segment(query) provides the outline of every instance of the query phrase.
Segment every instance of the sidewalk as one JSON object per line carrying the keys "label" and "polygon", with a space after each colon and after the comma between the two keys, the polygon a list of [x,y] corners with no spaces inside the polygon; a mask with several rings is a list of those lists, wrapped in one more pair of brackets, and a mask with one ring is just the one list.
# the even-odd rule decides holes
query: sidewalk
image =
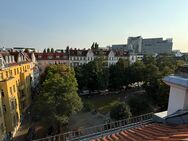
{"label": "sidewalk", "polygon": [[13,139],[13,141],[26,141],[26,137],[29,129],[31,125],[30,119],[30,115],[27,113],[24,120],[23,121],[22,125],[20,126]]}
{"label": "sidewalk", "polygon": [[13,139],[13,141],[25,141],[26,140],[26,136],[29,128],[30,127],[29,124],[25,124],[27,125],[22,125],[18,130],[16,134]]}

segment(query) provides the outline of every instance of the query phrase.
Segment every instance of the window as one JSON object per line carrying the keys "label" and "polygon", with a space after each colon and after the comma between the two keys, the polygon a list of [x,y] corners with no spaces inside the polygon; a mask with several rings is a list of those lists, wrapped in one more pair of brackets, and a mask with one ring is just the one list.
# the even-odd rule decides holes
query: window
{"label": "window", "polygon": [[48,56],[48,59],[52,59],[53,57],[52,56]]}
{"label": "window", "polygon": [[10,87],[10,91],[11,95],[13,94],[12,91],[12,87]]}
{"label": "window", "polygon": [[11,109],[14,110],[15,108],[15,106],[14,101],[11,101]]}
{"label": "window", "polygon": [[19,68],[17,68],[17,74],[19,74]]}
{"label": "window", "polygon": [[14,84],[13,87],[13,91],[16,92],[16,88]]}
{"label": "window", "polygon": [[6,107],[7,106],[3,105],[3,111],[6,112]]}
{"label": "window", "polygon": [[8,79],[8,71],[6,71],[6,76]]}
{"label": "window", "polygon": [[10,76],[12,76],[12,70],[10,70]]}
{"label": "window", "polygon": [[13,126],[15,127],[17,125],[16,116],[14,114],[13,119]]}
{"label": "window", "polygon": [[3,80],[3,73],[0,73],[0,80]]}
{"label": "window", "polygon": [[1,96],[4,97],[4,92],[2,88],[1,91]]}
{"label": "window", "polygon": [[39,54],[38,58],[42,58],[41,54],[40,56]]}
{"label": "window", "polygon": [[14,75],[16,75],[16,69],[14,69]]}

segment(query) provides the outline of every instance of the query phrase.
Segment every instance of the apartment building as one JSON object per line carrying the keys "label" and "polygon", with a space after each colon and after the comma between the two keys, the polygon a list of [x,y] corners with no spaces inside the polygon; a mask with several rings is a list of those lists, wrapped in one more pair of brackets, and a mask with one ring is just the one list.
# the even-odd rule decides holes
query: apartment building
{"label": "apartment building", "polygon": [[69,60],[67,55],[65,54],[67,53],[60,53],[54,52],[56,53],[35,53],[35,55],[38,65],[39,70],[40,68],[40,72],[44,72],[45,68],[50,64],[69,64]]}
{"label": "apartment building", "polygon": [[41,73],[44,72],[45,68],[50,64],[66,64],[72,66],[70,67],[75,67],[88,63],[96,58],[102,57],[106,63],[108,68],[111,65],[116,64],[120,58],[124,59],[128,59],[130,62],[130,64],[135,63],[137,59],[137,55],[129,53],[125,51],[121,50],[115,51],[107,49],[99,48],[101,49],[73,49],[71,48],[64,51],[52,53],[35,53],[36,59],[38,63],[39,68]]}
{"label": "apartment building", "polygon": [[0,140],[3,141],[6,139],[6,131],[4,117],[3,109],[2,105],[3,107],[2,102],[2,97],[0,94]]}
{"label": "apartment building", "polygon": [[[1,98],[2,102],[0,108],[2,105],[3,117],[5,118],[0,118],[0,129],[2,125],[3,127],[3,119],[5,124],[4,124],[6,128],[6,133],[8,134],[12,133],[13,137],[19,127],[21,122],[23,119],[24,115],[29,107],[31,103],[31,76],[33,73],[33,63],[32,61],[26,53],[12,52],[3,51],[1,52],[0,53],[0,82]],[[1,131],[0,134],[1,136]]]}

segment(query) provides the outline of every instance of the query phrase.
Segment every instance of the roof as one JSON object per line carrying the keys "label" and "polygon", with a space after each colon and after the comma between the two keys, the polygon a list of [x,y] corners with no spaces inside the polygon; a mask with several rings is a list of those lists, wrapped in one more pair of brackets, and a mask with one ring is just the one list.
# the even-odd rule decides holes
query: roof
{"label": "roof", "polygon": [[65,57],[67,57],[65,53],[59,53],[55,52],[53,53],[35,53],[35,55],[38,61],[39,60],[63,60],[67,58]]}
{"label": "roof", "polygon": [[188,125],[171,125],[156,123],[152,123],[148,124],[131,129],[125,130],[123,130],[119,132],[104,136],[104,137],[94,139],[91,141],[159,141],[163,140],[170,141],[175,141],[188,140]]}
{"label": "roof", "polygon": [[84,50],[86,49],[82,50],[78,49],[72,49],[72,47],[69,51],[69,55],[72,56],[86,56],[89,50]]}

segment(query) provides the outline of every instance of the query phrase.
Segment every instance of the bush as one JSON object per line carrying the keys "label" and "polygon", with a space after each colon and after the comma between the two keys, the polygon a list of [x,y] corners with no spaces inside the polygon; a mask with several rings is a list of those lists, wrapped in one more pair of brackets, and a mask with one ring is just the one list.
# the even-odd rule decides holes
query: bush
{"label": "bush", "polygon": [[133,115],[131,114],[129,106],[124,103],[120,103],[116,105],[111,109],[110,114],[111,119],[115,120],[119,120],[129,118]]}
{"label": "bush", "polygon": [[139,95],[135,96],[130,96],[127,101],[128,104],[130,108],[130,110],[133,116],[135,116],[151,112],[152,111],[152,107],[148,99],[143,96],[138,96]]}
{"label": "bush", "polygon": [[84,102],[84,111],[89,112],[93,110],[94,108],[93,104],[90,102]]}

